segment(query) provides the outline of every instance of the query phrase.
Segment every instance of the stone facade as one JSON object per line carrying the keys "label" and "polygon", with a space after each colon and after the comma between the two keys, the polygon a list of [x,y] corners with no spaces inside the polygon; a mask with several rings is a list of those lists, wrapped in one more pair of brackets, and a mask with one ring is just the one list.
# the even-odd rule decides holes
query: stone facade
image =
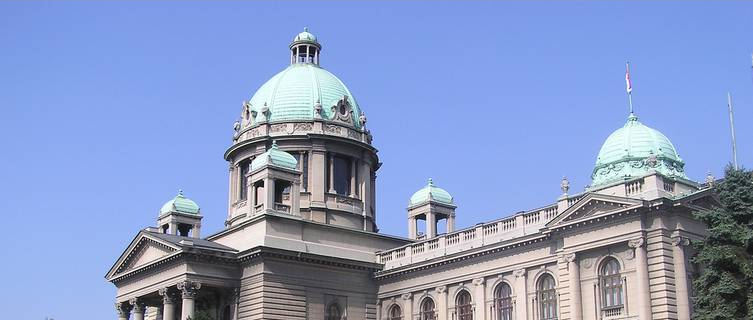
{"label": "stone facade", "polygon": [[[455,206],[449,193],[431,183],[412,197],[407,216],[409,239],[378,233],[375,201],[376,173],[380,165],[363,112],[351,96],[333,97],[334,93],[349,92],[341,82],[328,85],[318,64],[321,46],[313,35],[304,30],[291,44],[291,63],[306,65],[307,70],[283,71],[274,89],[264,88],[245,104],[235,125],[232,144],[224,155],[229,164],[228,210],[224,230],[203,238],[198,235],[202,217],[197,205],[181,194],[161,209],[156,227],[141,229],[105,277],[117,287],[115,308],[119,319],[152,319],[179,320],[206,318],[221,320],[258,319],[415,319],[463,320],[628,319],[691,319],[690,278],[698,269],[688,261],[693,252],[688,241],[703,239],[707,228],[692,217],[692,213],[717,204],[708,181],[705,185],[653,170],[569,195],[569,183],[562,179],[562,196],[549,205],[461,229],[455,230]],[[436,231],[437,219],[448,219],[446,234]],[[288,72],[303,72],[309,78],[293,80]],[[427,230],[421,234],[415,221],[427,220]],[[314,80],[311,93],[297,81]]]}

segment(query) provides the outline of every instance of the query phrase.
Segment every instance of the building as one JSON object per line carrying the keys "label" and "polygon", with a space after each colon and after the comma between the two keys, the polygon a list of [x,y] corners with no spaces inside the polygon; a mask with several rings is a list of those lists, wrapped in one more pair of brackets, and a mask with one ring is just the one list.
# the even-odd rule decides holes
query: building
{"label": "building", "polygon": [[[140,231],[105,276],[117,287],[116,308],[121,320],[210,318],[215,319],[417,319],[463,320],[478,319],[508,320],[583,319],[690,319],[690,277],[698,268],[690,263],[689,239],[703,239],[706,228],[690,214],[717,203],[711,191],[712,178],[701,184],[686,178],[683,161],[668,138],[630,114],[624,126],[611,133],[601,148],[592,175],[593,184],[581,193],[571,194],[567,179],[561,180],[562,195],[551,204],[455,231],[455,203],[450,193],[431,182],[411,196],[407,212],[409,239],[378,233],[375,193],[379,161],[363,111],[343,81],[319,66],[321,44],[306,30],[296,36],[290,46],[290,65],[261,86],[249,101],[243,104],[239,120],[234,125],[233,142],[224,155],[229,164],[228,212],[223,231],[201,238],[202,213],[199,206],[181,193],[160,207],[156,225]],[[437,231],[437,221],[447,219],[444,234]],[[425,221],[426,230],[419,230],[418,220]]]}

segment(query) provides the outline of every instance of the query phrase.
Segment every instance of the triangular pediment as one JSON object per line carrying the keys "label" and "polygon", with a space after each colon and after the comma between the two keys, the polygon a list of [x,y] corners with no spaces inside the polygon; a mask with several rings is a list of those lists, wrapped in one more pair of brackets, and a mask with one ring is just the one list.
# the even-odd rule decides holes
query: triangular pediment
{"label": "triangular pediment", "polygon": [[644,206],[643,200],[592,193],[583,197],[548,223],[546,227],[554,227],[559,225],[568,224],[572,222],[591,219],[591,218],[603,216]]}
{"label": "triangular pediment", "polygon": [[720,207],[721,205],[717,195],[713,193],[713,189],[706,189],[686,196],[677,200],[682,205],[694,210],[699,211],[708,210],[716,207]]}
{"label": "triangular pediment", "polygon": [[143,231],[138,234],[116,262],[106,276],[108,279],[118,275],[141,267],[162,259],[177,252],[180,248],[175,245],[153,236],[151,236],[146,232]]}

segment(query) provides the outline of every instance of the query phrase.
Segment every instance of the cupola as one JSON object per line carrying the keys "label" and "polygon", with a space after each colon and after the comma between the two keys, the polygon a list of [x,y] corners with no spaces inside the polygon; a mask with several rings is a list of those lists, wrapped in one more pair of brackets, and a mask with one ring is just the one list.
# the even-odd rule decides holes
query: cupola
{"label": "cupola", "polygon": [[454,231],[455,212],[456,207],[452,196],[445,190],[434,185],[433,180],[430,178],[427,185],[414,193],[410,199],[408,208],[409,238],[414,239],[419,239],[418,220],[424,220],[426,223],[425,237],[430,238],[437,236],[437,222],[443,219],[446,219],[447,234]]}
{"label": "cupola", "polygon": [[158,218],[158,226],[163,233],[184,236],[191,236],[195,238],[199,238],[200,234],[201,221],[202,217],[200,213],[200,208],[194,201],[184,196],[182,190],[179,190],[178,194],[172,199],[168,201],[161,207]]}

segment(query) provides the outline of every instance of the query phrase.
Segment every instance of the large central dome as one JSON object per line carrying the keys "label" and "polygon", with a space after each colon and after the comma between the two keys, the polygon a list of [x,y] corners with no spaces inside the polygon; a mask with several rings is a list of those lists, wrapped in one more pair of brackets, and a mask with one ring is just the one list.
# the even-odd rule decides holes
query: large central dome
{"label": "large central dome", "polygon": [[[361,110],[351,92],[339,78],[319,66],[319,55],[321,47],[314,35],[305,30],[296,36],[290,46],[291,51],[291,65],[272,77],[258,89],[249,102],[250,109],[256,117],[254,122],[265,121],[271,122],[305,120],[312,120],[317,117],[317,109],[322,119],[332,119],[336,116],[341,120],[351,120],[347,122],[359,129],[363,127]],[[343,102],[347,102],[349,109],[338,109],[338,104],[342,106]]]}
{"label": "large central dome", "polygon": [[600,186],[646,175],[651,171],[655,171],[669,177],[673,177],[687,179],[684,170],[684,164],[670,140],[662,133],[641,123],[635,115],[631,113],[626,124],[612,133],[606,140],[600,150],[592,176],[592,187]]}

